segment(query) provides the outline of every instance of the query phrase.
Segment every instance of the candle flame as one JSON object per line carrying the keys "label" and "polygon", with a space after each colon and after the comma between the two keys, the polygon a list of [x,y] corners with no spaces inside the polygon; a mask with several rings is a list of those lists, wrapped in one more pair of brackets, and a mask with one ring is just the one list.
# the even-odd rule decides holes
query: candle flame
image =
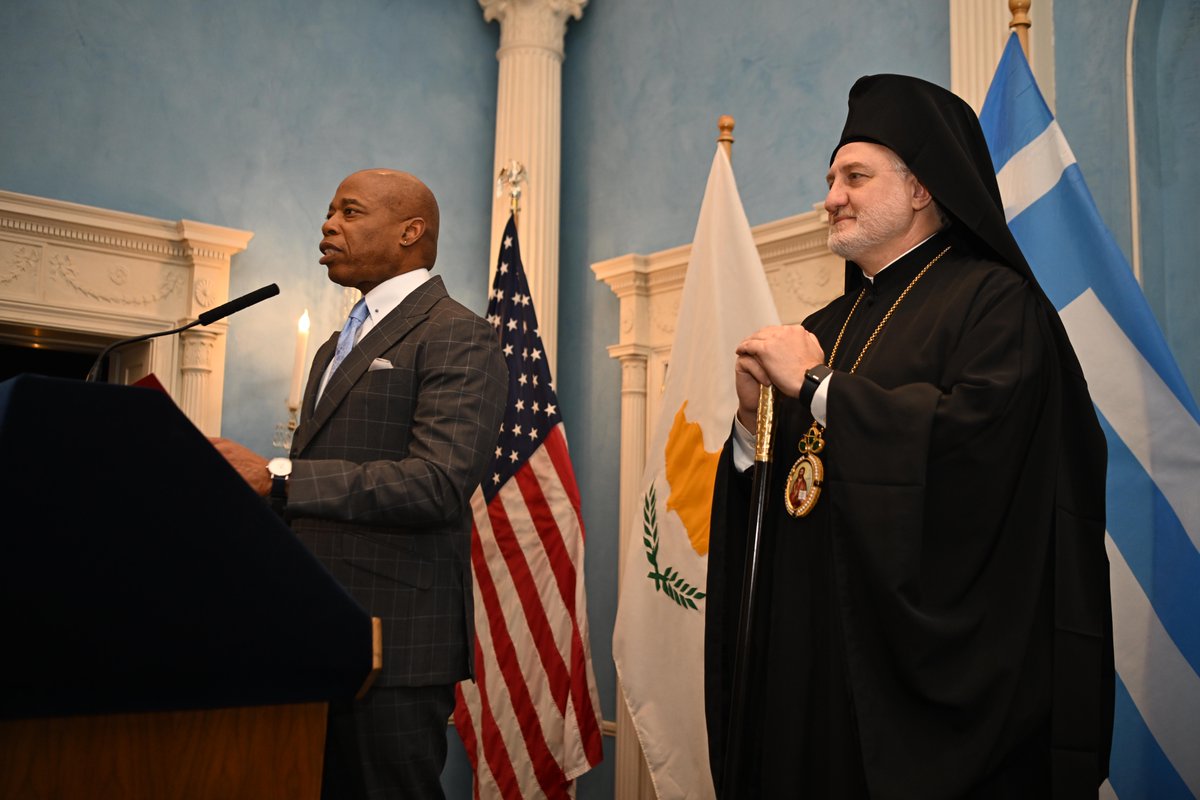
{"label": "candle flame", "polygon": [[299,331],[305,333],[309,332],[310,320],[308,310],[306,309],[299,319],[298,328]]}

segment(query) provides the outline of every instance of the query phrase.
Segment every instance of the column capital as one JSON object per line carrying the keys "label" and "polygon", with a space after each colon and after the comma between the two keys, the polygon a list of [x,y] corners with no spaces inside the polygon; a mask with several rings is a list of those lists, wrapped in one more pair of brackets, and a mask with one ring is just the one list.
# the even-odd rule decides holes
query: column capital
{"label": "column capital", "polygon": [[579,20],[589,0],[479,0],[486,22],[499,21],[501,25],[501,39],[498,56],[513,48],[531,48],[547,50],[553,53],[560,61],[563,57],[567,17]]}

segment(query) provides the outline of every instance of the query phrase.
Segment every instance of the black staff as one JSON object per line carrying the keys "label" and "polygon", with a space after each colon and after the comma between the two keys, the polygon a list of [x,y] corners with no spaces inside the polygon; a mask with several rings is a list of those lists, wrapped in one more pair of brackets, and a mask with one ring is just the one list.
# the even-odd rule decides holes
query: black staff
{"label": "black staff", "polygon": [[760,567],[764,551],[764,538],[769,532],[764,525],[771,463],[771,449],[774,424],[774,389],[769,386],[761,386],[757,413],[755,459],[751,493],[751,508],[738,621],[731,704],[720,797],[724,800],[734,800],[739,796],[745,759],[747,737],[743,735],[745,712],[749,693],[751,665],[750,660]]}

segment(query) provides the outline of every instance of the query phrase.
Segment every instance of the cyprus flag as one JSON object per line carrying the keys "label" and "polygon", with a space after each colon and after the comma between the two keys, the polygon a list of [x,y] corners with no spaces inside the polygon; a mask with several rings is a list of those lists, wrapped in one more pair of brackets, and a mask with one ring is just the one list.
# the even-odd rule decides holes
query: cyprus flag
{"label": "cyprus flag", "polygon": [[725,151],[718,145],[707,184],[685,279],[660,412],[649,449],[636,520],[625,520],[634,527],[623,565],[613,649],[621,687],[660,799],[715,797],[708,762],[703,690],[703,637],[710,506],[718,458],[735,416],[737,404],[733,375],[735,346],[751,332],[779,321]]}

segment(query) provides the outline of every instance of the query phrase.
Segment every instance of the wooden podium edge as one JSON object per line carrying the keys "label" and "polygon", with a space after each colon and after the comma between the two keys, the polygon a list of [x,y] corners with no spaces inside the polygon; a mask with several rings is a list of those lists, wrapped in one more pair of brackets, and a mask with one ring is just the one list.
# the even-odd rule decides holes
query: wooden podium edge
{"label": "wooden podium edge", "polygon": [[319,800],[321,788],[327,708],[326,702],[282,705],[9,720],[0,721],[0,797],[36,800],[196,800]]}
{"label": "wooden podium edge", "polygon": [[372,668],[356,695],[355,700],[362,700],[368,692],[382,670],[383,657],[382,638],[382,623],[380,617],[372,617]]}

